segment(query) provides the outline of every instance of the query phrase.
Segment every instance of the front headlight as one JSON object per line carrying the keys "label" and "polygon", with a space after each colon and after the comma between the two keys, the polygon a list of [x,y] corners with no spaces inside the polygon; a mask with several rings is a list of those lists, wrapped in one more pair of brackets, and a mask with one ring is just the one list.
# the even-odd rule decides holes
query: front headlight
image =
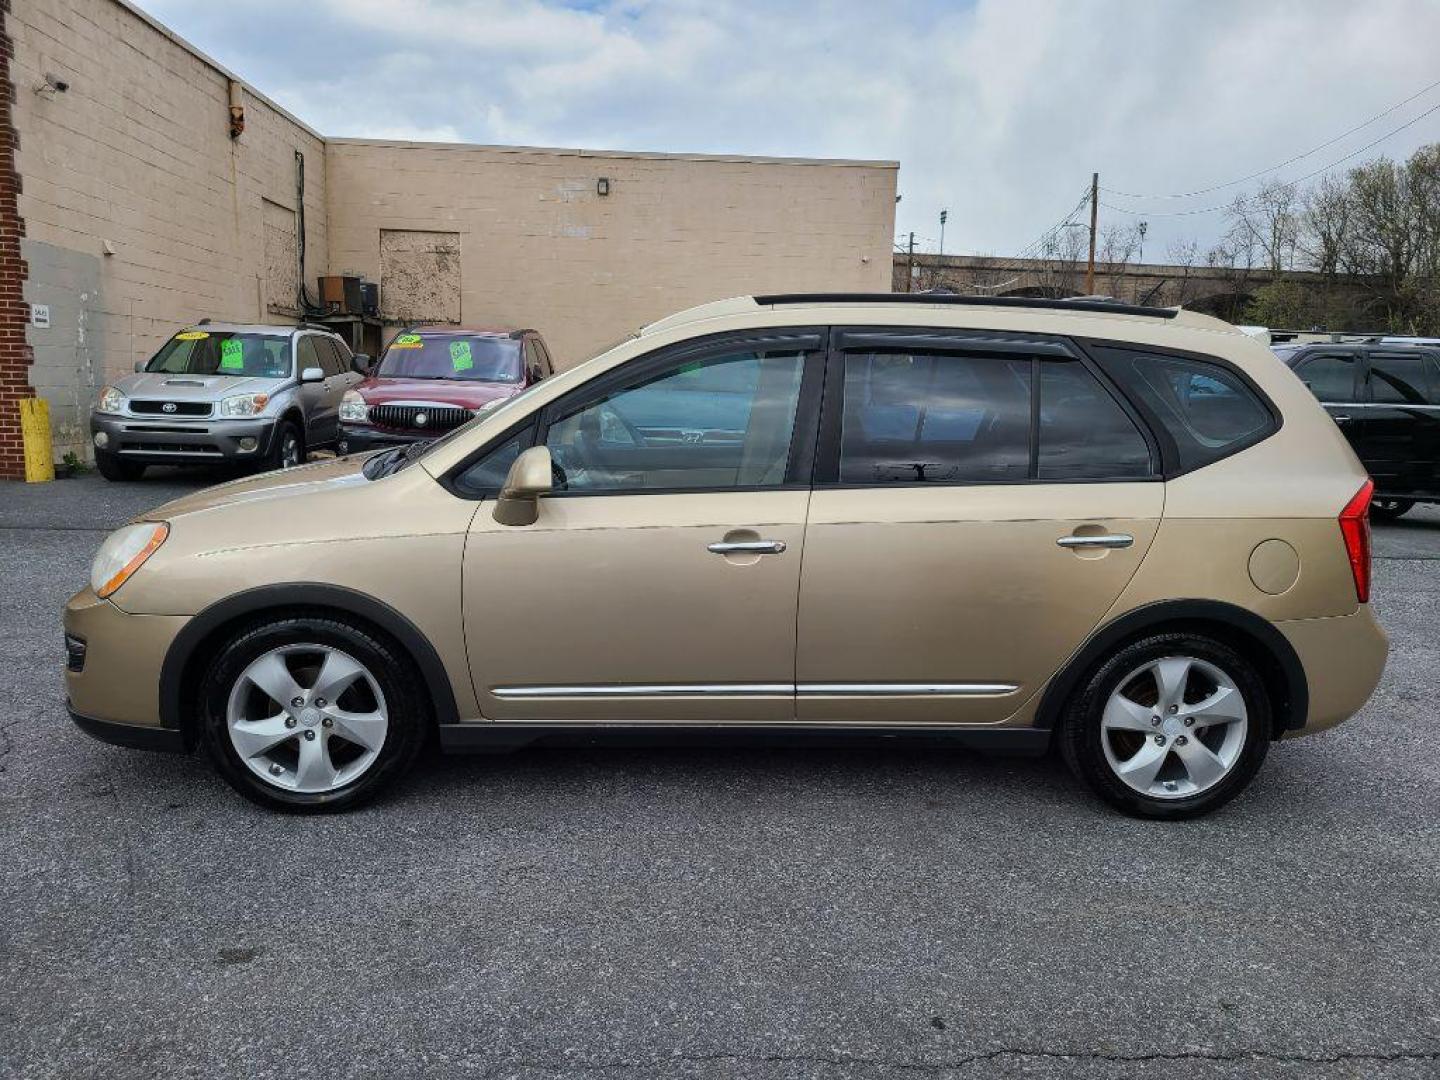
{"label": "front headlight", "polygon": [[269,400],[269,395],[261,393],[235,395],[222,399],[219,405],[218,415],[224,417],[245,417],[258,415],[262,412]]}
{"label": "front headlight", "polygon": [[96,411],[104,413],[119,413],[123,411],[126,403],[125,395],[113,386],[107,385],[100,392],[96,405]]}
{"label": "front headlight", "polygon": [[339,408],[339,419],[344,422],[363,423],[368,422],[368,407],[362,396],[354,390],[349,390],[343,396]]}
{"label": "front headlight", "polygon": [[91,585],[97,596],[103,599],[117,591],[163,543],[169,532],[167,523],[144,522],[125,526],[110,534],[101,546],[92,564],[91,573]]}

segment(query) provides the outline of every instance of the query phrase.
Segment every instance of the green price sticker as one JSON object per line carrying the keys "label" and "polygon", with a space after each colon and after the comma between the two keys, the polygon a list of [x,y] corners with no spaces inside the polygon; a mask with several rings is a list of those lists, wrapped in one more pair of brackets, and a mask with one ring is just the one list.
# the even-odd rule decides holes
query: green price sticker
{"label": "green price sticker", "polygon": [[411,349],[417,349],[422,347],[422,340],[418,334],[403,334],[396,337],[391,344],[390,348]]}
{"label": "green price sticker", "polygon": [[474,363],[470,341],[457,340],[450,343],[449,348],[453,370],[457,372],[473,369]]}
{"label": "green price sticker", "polygon": [[220,365],[221,369],[232,371],[244,371],[243,344],[239,339],[225,339],[220,342]]}

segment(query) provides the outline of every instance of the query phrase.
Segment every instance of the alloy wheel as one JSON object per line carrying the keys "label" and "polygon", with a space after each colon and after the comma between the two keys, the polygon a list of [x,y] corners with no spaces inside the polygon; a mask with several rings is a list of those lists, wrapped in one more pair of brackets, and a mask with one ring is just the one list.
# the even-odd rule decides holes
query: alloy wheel
{"label": "alloy wheel", "polygon": [[282,469],[292,468],[300,465],[299,439],[293,430],[287,429],[284,434],[281,450],[280,465]]}
{"label": "alloy wheel", "polygon": [[1245,744],[1249,718],[1243,695],[1232,678],[1214,664],[1191,656],[1168,656],[1145,663],[1123,678],[1108,699],[1101,720],[1102,747],[1111,770],[1130,788],[1151,798],[1174,799],[1197,795],[1215,786],[1235,768]]}
{"label": "alloy wheel", "polygon": [[273,648],[248,664],[235,681],[227,703],[226,726],[232,747],[248,769],[271,786],[298,793],[319,794],[342,788],[360,777],[376,762],[390,728],[386,703],[376,678],[366,667],[347,653],[322,644],[299,644]]}

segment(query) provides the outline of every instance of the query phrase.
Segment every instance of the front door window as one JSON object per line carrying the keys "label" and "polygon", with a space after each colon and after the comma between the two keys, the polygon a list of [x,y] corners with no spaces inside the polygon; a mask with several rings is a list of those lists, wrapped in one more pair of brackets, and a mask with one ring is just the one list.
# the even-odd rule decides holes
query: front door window
{"label": "front door window", "polygon": [[550,422],[546,439],[555,465],[555,491],[575,493],[676,490],[750,489],[774,487],[785,483],[803,366],[803,353],[745,351],[685,362],[583,404]]}

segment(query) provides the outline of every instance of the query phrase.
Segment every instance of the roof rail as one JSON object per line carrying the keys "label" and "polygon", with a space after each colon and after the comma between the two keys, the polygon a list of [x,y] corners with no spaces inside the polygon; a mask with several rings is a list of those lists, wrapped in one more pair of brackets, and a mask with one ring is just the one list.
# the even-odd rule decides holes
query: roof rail
{"label": "roof rail", "polygon": [[836,293],[757,294],[753,299],[759,305],[861,303],[936,304],[968,306],[1062,310],[1138,316],[1169,320],[1177,317],[1177,309],[1143,307],[1119,302],[1084,299],[1056,299],[1025,297],[988,297],[932,293]]}

